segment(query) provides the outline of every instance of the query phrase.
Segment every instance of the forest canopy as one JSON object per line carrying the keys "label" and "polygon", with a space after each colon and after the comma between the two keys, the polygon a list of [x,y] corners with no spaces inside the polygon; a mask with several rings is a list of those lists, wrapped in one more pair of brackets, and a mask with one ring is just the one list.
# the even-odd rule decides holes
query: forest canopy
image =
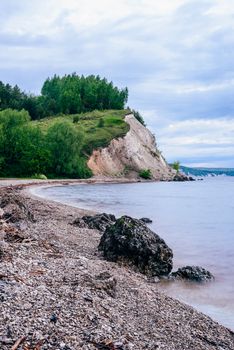
{"label": "forest canopy", "polygon": [[44,118],[50,116],[61,114],[73,114],[96,110],[103,110],[114,109],[119,110],[123,109],[128,99],[128,89],[126,88],[120,89],[113,85],[113,82],[108,82],[106,78],[101,78],[98,76],[91,75],[86,77],[77,75],[76,73],[62,77],[55,75],[51,78],[48,78],[44,83],[41,90],[41,94],[37,96],[23,92],[17,85],[13,87],[11,85],[0,82],[0,111],[9,108],[18,110],[25,109],[33,120]]}

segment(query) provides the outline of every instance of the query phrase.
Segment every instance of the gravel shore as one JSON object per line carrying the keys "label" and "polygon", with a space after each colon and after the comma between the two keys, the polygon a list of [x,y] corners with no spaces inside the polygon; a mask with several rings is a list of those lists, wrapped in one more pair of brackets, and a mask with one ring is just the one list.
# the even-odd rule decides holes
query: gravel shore
{"label": "gravel shore", "polygon": [[[49,201],[36,198],[22,187],[0,187],[1,202],[8,197],[14,202],[3,207],[3,212],[11,210],[11,217],[0,220],[0,350],[76,350],[80,349],[119,350],[168,349],[166,350],[216,349],[221,350],[234,349],[234,333],[217,323],[207,316],[180,302],[157,291],[157,283],[152,283],[143,275],[134,271],[128,267],[105,261],[97,249],[101,237],[98,231],[75,227],[70,224],[74,219],[88,213],[86,211]],[[17,210],[11,207],[18,206]]]}

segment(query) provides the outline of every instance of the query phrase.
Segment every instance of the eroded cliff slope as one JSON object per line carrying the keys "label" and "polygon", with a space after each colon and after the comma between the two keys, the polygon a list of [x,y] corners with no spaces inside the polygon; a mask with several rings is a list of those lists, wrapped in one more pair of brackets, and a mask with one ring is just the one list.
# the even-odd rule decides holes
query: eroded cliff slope
{"label": "eroded cliff slope", "polygon": [[140,170],[150,169],[154,180],[169,180],[173,178],[176,173],[166,162],[159,151],[156,146],[155,138],[150,131],[137,121],[133,114],[129,114],[125,116],[125,121],[129,124],[130,128],[128,132],[123,138],[113,139],[108,147],[96,150],[92,154],[88,162],[88,166],[92,171],[94,175],[114,176],[120,177],[125,176],[134,177],[138,176]]}

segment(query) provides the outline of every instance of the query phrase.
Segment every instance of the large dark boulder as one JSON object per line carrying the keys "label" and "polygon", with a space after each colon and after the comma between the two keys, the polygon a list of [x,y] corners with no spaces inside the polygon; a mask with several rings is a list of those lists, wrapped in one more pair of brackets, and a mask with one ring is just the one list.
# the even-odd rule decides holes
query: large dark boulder
{"label": "large dark boulder", "polygon": [[187,280],[195,282],[204,282],[212,280],[214,280],[214,276],[208,271],[201,267],[197,266],[187,266],[180,268],[175,272],[174,272],[171,274],[172,278],[179,279]]}
{"label": "large dark boulder", "polygon": [[167,245],[164,240],[152,231],[141,221],[127,216],[124,216],[119,219],[113,225],[108,227],[101,238],[101,239],[98,249],[103,252],[104,257],[108,260],[116,262],[119,261],[124,261],[131,265],[135,265],[139,271],[150,276],[163,276],[167,275],[171,272],[173,264],[172,262],[173,254],[171,249]]}
{"label": "large dark boulder", "polygon": [[114,215],[110,214],[103,213],[101,214],[97,214],[93,216],[83,216],[82,218],[78,218],[74,220],[72,224],[76,226],[84,228],[85,227],[91,229],[96,229],[102,232],[104,232],[106,228],[114,223],[115,223],[116,219]]}

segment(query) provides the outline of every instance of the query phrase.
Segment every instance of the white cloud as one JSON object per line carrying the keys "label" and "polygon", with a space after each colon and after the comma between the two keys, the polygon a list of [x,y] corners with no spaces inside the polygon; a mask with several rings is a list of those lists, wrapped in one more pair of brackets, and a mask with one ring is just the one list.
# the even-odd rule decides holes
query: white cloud
{"label": "white cloud", "polygon": [[177,159],[187,159],[187,162],[195,157],[206,158],[209,156],[211,160],[216,158],[218,159],[224,157],[233,157],[234,151],[234,118],[225,119],[206,120],[187,120],[178,122],[174,122],[163,128],[161,128],[159,135],[161,148],[171,161]]}
{"label": "white cloud", "polygon": [[45,1],[33,0],[9,0],[0,2],[1,21],[0,36],[0,69],[1,79],[12,84],[17,84],[26,90],[38,91],[40,85],[47,76],[54,74],[63,74],[76,71],[80,74],[98,74],[106,77],[121,87],[128,85],[130,93],[129,105],[143,112],[147,123],[155,131],[159,143],[167,158],[180,158],[201,153],[214,157],[214,153],[221,154],[227,152],[230,156],[233,133],[228,126],[233,125],[234,115],[234,103],[233,99],[234,77],[233,67],[234,55],[233,19],[234,7],[234,0],[118,0],[49,0]]}

